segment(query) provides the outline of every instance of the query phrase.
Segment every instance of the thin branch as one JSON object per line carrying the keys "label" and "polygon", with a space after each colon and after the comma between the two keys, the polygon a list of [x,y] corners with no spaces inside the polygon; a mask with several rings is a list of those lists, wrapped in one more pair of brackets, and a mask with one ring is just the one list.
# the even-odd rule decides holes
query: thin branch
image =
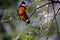
{"label": "thin branch", "polygon": [[[57,40],[59,39],[59,35],[58,37],[59,34],[58,30],[59,30],[57,21],[56,16],[55,17],[55,21],[57,29]],[[54,14],[55,15],[54,3],[52,3],[53,10]],[[52,1],[53,0],[51,0],[51,1]]]}
{"label": "thin branch", "polygon": [[[52,1],[54,2],[49,2],[41,6],[39,6],[39,7],[34,9],[30,17],[28,18],[30,19],[36,10],[43,7],[44,6],[54,3],[60,3],[59,1]],[[40,38],[41,37],[45,34],[44,33],[46,32],[50,29],[51,25],[48,25],[50,26],[45,30],[44,29],[41,35],[40,33],[40,36],[36,39],[39,40]],[[58,10],[51,21],[51,23],[49,24],[51,24],[56,16],[59,10]]]}
{"label": "thin branch", "polygon": [[28,18],[30,19],[36,10],[43,7],[44,6],[54,3],[60,3],[60,1],[52,1],[54,2],[49,2],[45,4],[44,3],[41,7],[40,5],[39,7],[34,9],[30,17]]}

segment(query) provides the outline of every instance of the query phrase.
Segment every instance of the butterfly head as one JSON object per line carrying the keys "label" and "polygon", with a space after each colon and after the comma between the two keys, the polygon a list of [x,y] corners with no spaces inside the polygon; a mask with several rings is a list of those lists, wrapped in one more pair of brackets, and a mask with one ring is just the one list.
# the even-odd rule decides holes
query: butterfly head
{"label": "butterfly head", "polygon": [[28,19],[24,22],[26,22],[26,25],[30,23],[30,20]]}

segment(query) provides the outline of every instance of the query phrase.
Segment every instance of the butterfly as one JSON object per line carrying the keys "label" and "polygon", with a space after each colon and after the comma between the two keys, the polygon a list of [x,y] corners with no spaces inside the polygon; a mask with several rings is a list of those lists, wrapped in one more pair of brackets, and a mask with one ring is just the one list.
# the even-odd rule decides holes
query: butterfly
{"label": "butterfly", "polygon": [[21,18],[26,24],[26,25],[30,23],[30,21],[28,15],[26,13],[26,4],[23,0],[21,3],[22,4],[20,4],[18,9],[17,10],[20,20]]}

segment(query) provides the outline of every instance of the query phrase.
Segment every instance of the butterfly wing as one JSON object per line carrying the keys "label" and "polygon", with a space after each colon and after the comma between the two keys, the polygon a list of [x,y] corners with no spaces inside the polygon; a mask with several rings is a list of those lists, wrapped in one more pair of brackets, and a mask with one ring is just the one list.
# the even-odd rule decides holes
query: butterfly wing
{"label": "butterfly wing", "polygon": [[18,10],[17,11],[20,19],[21,19],[26,22],[26,24],[30,23],[30,20],[29,22],[28,17],[26,13],[26,6],[24,2],[22,2],[21,5],[20,5]]}

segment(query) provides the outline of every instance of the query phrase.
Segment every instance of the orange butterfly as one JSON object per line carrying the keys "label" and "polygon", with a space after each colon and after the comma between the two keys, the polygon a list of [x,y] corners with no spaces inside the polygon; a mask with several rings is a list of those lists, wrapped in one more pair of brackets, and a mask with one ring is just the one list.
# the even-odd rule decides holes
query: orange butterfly
{"label": "orange butterfly", "polygon": [[20,5],[18,10],[17,11],[20,19],[21,19],[25,22],[27,23],[25,24],[29,24],[30,22],[30,21],[26,13],[26,5],[24,1],[22,1],[22,3]]}

